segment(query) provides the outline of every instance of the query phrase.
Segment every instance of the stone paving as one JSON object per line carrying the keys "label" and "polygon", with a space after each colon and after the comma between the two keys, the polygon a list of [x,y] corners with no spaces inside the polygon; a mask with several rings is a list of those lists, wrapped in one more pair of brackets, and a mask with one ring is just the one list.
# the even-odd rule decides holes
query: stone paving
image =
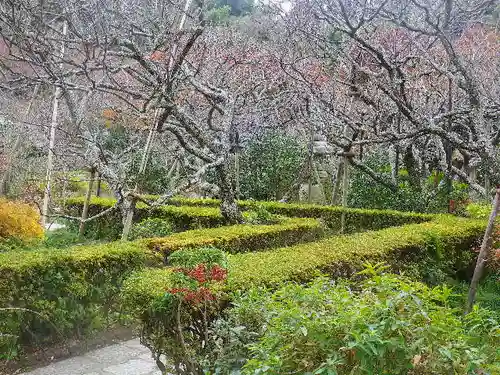
{"label": "stone paving", "polygon": [[140,344],[139,339],[133,339],[89,352],[84,355],[63,360],[35,370],[20,375],[162,375],[151,356],[151,352],[145,347]]}

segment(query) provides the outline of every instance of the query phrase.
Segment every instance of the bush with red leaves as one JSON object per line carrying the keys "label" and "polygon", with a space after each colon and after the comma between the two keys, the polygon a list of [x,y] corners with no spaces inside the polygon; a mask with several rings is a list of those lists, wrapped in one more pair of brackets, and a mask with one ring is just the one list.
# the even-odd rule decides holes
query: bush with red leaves
{"label": "bush with red leaves", "polygon": [[183,281],[191,287],[176,287],[167,289],[167,292],[180,297],[186,302],[194,306],[211,301],[215,301],[216,297],[210,288],[210,284],[223,282],[227,277],[227,270],[216,264],[208,268],[203,262],[192,268],[182,267],[174,268],[174,273],[180,274],[186,276],[188,279]]}

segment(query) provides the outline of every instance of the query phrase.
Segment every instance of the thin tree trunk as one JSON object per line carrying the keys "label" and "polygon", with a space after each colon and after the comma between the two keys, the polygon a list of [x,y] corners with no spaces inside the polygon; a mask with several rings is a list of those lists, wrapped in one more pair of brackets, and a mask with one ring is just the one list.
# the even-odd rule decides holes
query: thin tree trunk
{"label": "thin tree trunk", "polygon": [[[137,181],[144,175],[149,157],[150,151],[154,140],[154,136],[156,131],[157,125],[157,119],[159,114],[157,109],[155,117],[151,126],[142,156],[141,162],[133,191],[134,195],[138,189],[138,185]],[[128,196],[124,205],[124,212],[123,227],[121,239],[125,241],[127,240],[132,226],[135,208],[137,201],[134,196]]]}
{"label": "thin tree trunk", "polygon": [[[137,200],[132,197],[128,197],[125,202],[124,209],[123,229],[121,239],[127,241],[133,220],[133,217]],[[140,167],[138,177],[142,176],[144,174],[147,164],[151,147],[153,143],[156,130],[158,126],[157,122],[159,115],[159,110],[157,109],[155,113],[155,117],[149,133],[148,138],[143,153]],[[190,5],[192,0],[186,0],[184,11],[180,19],[178,30],[182,31],[186,20]],[[175,61],[175,57],[179,43],[175,43],[172,47],[169,58],[168,69],[169,73],[172,68]],[[136,193],[138,186],[136,182],[133,192]]]}
{"label": "thin tree trunk", "polygon": [[134,212],[136,203],[136,198],[128,196],[125,200],[123,204],[123,208],[122,212],[123,218],[123,228],[122,233],[121,240],[127,241],[129,236],[133,221]]}
{"label": "thin tree trunk", "polygon": [[81,219],[79,227],[79,238],[82,239],[84,235],[85,227],[85,221],[88,217],[88,214],[93,187],[94,182],[96,173],[96,169],[92,168],[90,171],[90,176],[87,190],[83,208],[82,213]]}
{"label": "thin tree trunk", "polygon": [[466,309],[466,313],[470,313],[475,302],[478,284],[482,276],[487,259],[492,243],[492,234],[494,229],[496,216],[500,207],[500,185],[498,185],[496,189],[496,193],[494,202],[487,227],[485,232],[472,279],[469,290]]}
{"label": "thin tree trunk", "polygon": [[336,205],[339,203],[340,189],[342,179],[341,177],[343,174],[344,164],[342,158],[338,165],[332,194],[332,198],[331,203],[332,205]]}
{"label": "thin tree trunk", "polygon": [[240,171],[239,154],[239,150],[236,150],[234,154],[234,158],[235,176],[235,195],[237,200],[239,199],[240,195]]}
{"label": "thin tree trunk", "polygon": [[312,202],[312,193],[313,171],[313,166],[314,158],[313,160],[314,154],[313,155],[314,146],[313,148],[314,136],[314,128],[311,124],[310,129],[309,154],[308,155],[308,203],[311,204]]}
{"label": "thin tree trunk", "polygon": [[[44,196],[42,208],[42,226],[45,227],[48,219],[49,204],[51,192],[51,184],[53,168],[53,164],[55,140],[57,122],[59,99],[61,93],[61,89],[58,85],[55,89],[54,96],[50,131],[49,146],[49,150],[47,158],[47,167],[46,172]],[[64,20],[62,34],[64,38],[67,33],[67,22]],[[60,55],[61,60],[64,57],[65,47],[64,41],[61,46]]]}
{"label": "thin tree trunk", "polygon": [[400,155],[399,146],[397,145],[393,148],[395,148],[394,153],[395,151],[394,161],[392,164],[391,177],[393,184],[397,185],[398,184],[399,170],[399,161]]}
{"label": "thin tree trunk", "polygon": [[[348,203],[347,198],[348,198],[349,176],[349,168],[348,157],[344,155],[343,168],[343,187],[342,202],[342,206],[344,209],[347,208]],[[341,216],[341,233],[345,233],[345,221],[346,215],[345,210],[343,210]]]}
{"label": "thin tree trunk", "polygon": [[96,193],[96,197],[100,197],[101,195],[101,186],[102,180],[100,172],[97,177],[97,182]]}

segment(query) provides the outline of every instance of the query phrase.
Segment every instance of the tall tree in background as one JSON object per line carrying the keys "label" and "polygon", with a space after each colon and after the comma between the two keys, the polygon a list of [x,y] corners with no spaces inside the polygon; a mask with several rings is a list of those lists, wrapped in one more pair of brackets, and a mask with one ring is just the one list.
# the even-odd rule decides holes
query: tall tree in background
{"label": "tall tree in background", "polygon": [[[385,1],[365,2],[337,0],[324,1],[306,0],[297,3],[290,13],[282,16],[291,46],[282,58],[282,68],[311,95],[311,111],[305,120],[325,129],[329,136],[329,140],[343,150],[354,150],[357,155],[362,147],[390,146],[396,156],[393,165],[403,165],[408,171],[415,189],[419,189],[420,177],[427,170],[442,170],[449,180],[455,174],[486,198],[488,181],[498,181],[500,177],[498,168],[500,136],[499,71],[491,68],[492,61],[498,61],[499,40],[498,31],[484,20],[493,1],[411,1],[407,2]],[[359,157],[350,157],[349,162],[389,188],[397,190],[397,183],[366,166]],[[465,167],[459,168],[452,164],[453,154],[462,153]],[[478,181],[477,167],[481,167],[482,181]]]}
{"label": "tall tree in background", "polygon": [[[200,42],[200,37],[207,31],[204,19],[204,4],[196,2],[184,12],[183,3],[162,3],[145,1],[114,3],[89,2],[85,4],[66,2],[57,3],[5,1],[0,8],[0,21],[2,25],[2,37],[8,52],[2,56],[2,71],[6,87],[19,88],[42,84],[48,84],[61,89],[74,124],[78,126],[82,117],[74,116],[77,106],[90,92],[104,94],[114,98],[141,117],[155,119],[154,132],[167,131],[174,135],[185,150],[203,162],[193,177],[195,181],[208,169],[215,169],[221,198],[221,211],[229,222],[241,222],[241,215],[235,202],[230,160],[231,143],[236,134],[235,121],[236,111],[251,86],[238,84],[239,91],[234,91],[227,82],[219,79],[222,65],[232,71],[241,65],[208,64],[203,57],[207,50],[207,41]],[[97,148],[87,155],[94,155],[94,163],[100,174],[109,180],[120,202],[133,202],[134,197],[103,163],[103,157]],[[68,32],[65,37],[52,27],[54,20],[68,23]],[[185,30],[179,31],[175,26],[183,15],[187,16]],[[60,57],[58,47],[63,39],[66,46],[66,54]],[[28,72],[18,70],[18,66],[29,66]],[[211,29],[209,40],[218,34]]]}

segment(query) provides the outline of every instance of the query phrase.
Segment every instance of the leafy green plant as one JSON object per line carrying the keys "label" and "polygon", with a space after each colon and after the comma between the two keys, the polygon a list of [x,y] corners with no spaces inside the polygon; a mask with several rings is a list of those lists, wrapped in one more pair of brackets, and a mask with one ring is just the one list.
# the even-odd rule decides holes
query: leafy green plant
{"label": "leafy green plant", "polygon": [[155,301],[148,313],[148,319],[144,321],[141,331],[141,338],[152,351],[160,370],[165,373],[170,364],[162,361],[162,356],[166,355],[174,367],[169,372],[173,372],[178,375],[204,375],[203,364],[211,351],[212,339],[210,327],[215,318],[219,315],[224,295],[220,287],[227,277],[225,254],[220,250],[213,248],[205,248],[198,251],[179,251],[173,254],[173,262],[176,266],[172,271],[170,281],[163,296]]}
{"label": "leafy green plant", "polygon": [[21,353],[23,348],[57,342],[64,338],[80,337],[109,326],[123,317],[118,297],[123,280],[133,271],[144,267],[146,260],[146,251],[136,243],[115,242],[115,243],[95,245],[80,245],[62,249],[48,248],[38,248],[31,251],[17,250],[0,253],[0,305],[18,309],[14,311],[0,310],[0,332],[10,335],[10,340],[0,342],[0,352]]}
{"label": "leafy green plant", "polygon": [[490,204],[470,203],[472,204],[467,205],[465,209],[466,213],[466,216],[473,218],[480,219],[488,219],[491,213],[492,207],[492,205]]}
{"label": "leafy green plant", "polygon": [[171,235],[173,231],[170,222],[164,219],[158,218],[147,218],[138,223],[133,225],[130,234],[130,239],[135,240],[133,239],[156,237],[165,237]]}
{"label": "leafy green plant", "polygon": [[51,231],[47,231],[44,239],[41,245],[48,248],[63,248],[83,241],[79,237],[77,232],[68,228],[61,228],[56,230]]}
{"label": "leafy green plant", "polygon": [[[393,191],[379,183],[374,183],[371,177],[361,171],[355,169],[352,176],[348,197],[350,207],[385,209],[394,209],[404,211],[408,211],[432,213],[447,213],[451,203],[454,212],[461,213],[469,195],[469,185],[452,180],[452,188],[450,193],[445,182],[443,173],[435,171],[429,177],[421,179],[418,187],[412,185],[411,180],[415,180],[415,176],[410,176],[407,170],[402,169],[398,171],[397,191]],[[387,156],[378,153],[366,159],[366,164],[381,175],[385,177],[387,181],[391,181],[390,167]]]}
{"label": "leafy green plant", "polygon": [[255,208],[251,210],[245,215],[246,219],[249,223],[256,224],[274,224],[280,222],[280,217],[268,211],[264,206],[259,204]]}
{"label": "leafy green plant", "polygon": [[243,151],[240,164],[240,175],[241,179],[240,183],[242,195],[248,198],[263,200],[278,200],[282,198],[295,183],[306,155],[306,149],[296,139],[296,138],[279,131],[268,131],[263,134],[259,134],[250,140]]}
{"label": "leafy green plant", "polygon": [[[465,317],[449,304],[453,291],[445,286],[431,288],[400,276],[381,274],[377,267],[372,267],[362,272],[369,277],[356,284],[345,281],[333,282],[324,278],[317,279],[306,287],[296,284],[289,284],[272,293],[262,289],[253,289],[244,294],[237,294],[232,308],[228,310],[225,319],[226,325],[218,323],[219,332],[233,352],[223,352],[217,361],[221,373],[240,368],[241,374],[384,374],[388,375],[419,374],[470,374],[487,373],[487,368],[498,360],[497,348],[500,341],[500,325],[489,311],[478,308]],[[238,331],[227,330],[228,326]]]}

